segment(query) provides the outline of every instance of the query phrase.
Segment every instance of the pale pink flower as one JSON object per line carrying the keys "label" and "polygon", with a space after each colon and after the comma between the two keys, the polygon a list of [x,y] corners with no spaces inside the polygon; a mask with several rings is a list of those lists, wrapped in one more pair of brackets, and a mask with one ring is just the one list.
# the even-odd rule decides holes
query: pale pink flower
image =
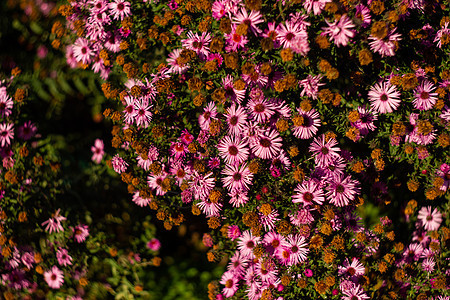
{"label": "pale pink flower", "polygon": [[432,209],[431,205],[426,207],[422,207],[419,211],[418,214],[418,218],[422,223],[423,227],[428,231],[434,231],[438,229],[439,228],[442,221],[442,215],[438,210],[437,208]]}
{"label": "pale pink flower", "polygon": [[44,278],[50,288],[55,289],[59,289],[62,285],[64,282],[64,278],[63,271],[60,270],[57,266],[53,266],[52,269],[44,272]]}

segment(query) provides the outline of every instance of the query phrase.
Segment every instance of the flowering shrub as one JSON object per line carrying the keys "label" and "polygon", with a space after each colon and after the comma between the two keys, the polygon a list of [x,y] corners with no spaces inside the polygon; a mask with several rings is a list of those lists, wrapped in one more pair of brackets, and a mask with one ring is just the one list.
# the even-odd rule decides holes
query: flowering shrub
{"label": "flowering shrub", "polygon": [[70,2],[58,8],[64,17],[69,34],[57,36],[58,41],[67,42],[66,55],[69,66],[90,68],[105,80],[102,87],[105,97],[113,101],[103,115],[114,122],[112,145],[118,152],[107,162],[128,186],[132,201],[141,207],[150,206],[167,229],[180,225],[186,217],[185,209],[189,208],[194,215],[205,215],[211,231],[202,238],[210,261],[216,262],[225,256],[229,257],[228,269],[219,280],[208,285],[210,299],[236,298],[263,299],[305,299],[325,297],[339,299],[404,299],[408,297],[448,299],[449,185],[449,83],[448,54],[448,4],[429,1],[236,1],[232,0],[160,1],[91,0]]}

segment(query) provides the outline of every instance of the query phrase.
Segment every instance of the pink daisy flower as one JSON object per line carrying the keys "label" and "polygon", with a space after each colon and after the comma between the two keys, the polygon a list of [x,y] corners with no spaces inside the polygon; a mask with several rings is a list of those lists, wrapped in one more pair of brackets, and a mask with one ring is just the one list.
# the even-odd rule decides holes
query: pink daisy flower
{"label": "pink daisy flower", "polygon": [[178,59],[181,53],[182,49],[183,48],[179,48],[175,49],[168,55],[167,62],[170,67],[168,71],[168,72],[172,73],[176,73],[180,74],[186,71],[189,67],[188,65],[184,65],[182,66],[178,64]]}
{"label": "pink daisy flower", "polygon": [[126,171],[129,164],[122,159],[119,155],[120,154],[116,154],[111,160],[111,164],[112,164],[114,170],[119,174],[120,174]]}
{"label": "pink daisy flower", "polygon": [[91,151],[93,154],[91,160],[97,164],[99,164],[101,161],[104,155],[104,144],[102,140],[100,139],[96,139],[94,143],[94,146],[91,147]]}
{"label": "pink daisy flower", "polygon": [[296,124],[295,121],[292,129],[294,136],[301,139],[308,139],[313,137],[317,133],[318,129],[321,125],[320,115],[314,108],[308,111],[304,111],[299,107],[297,110],[302,122],[301,124]]}
{"label": "pink daisy flower", "polygon": [[233,24],[231,33],[227,34],[225,34],[226,40],[226,45],[225,50],[229,52],[231,51],[235,52],[239,49],[243,49],[248,42],[249,41],[246,35],[240,35],[236,33],[236,29],[237,25]]}
{"label": "pink daisy flower", "polygon": [[371,23],[371,16],[370,9],[362,4],[358,4],[356,7],[356,11],[355,16],[357,19],[361,20],[361,27],[365,28],[369,26]]}
{"label": "pink daisy flower", "polygon": [[212,119],[216,119],[217,111],[217,110],[216,106],[214,102],[209,102],[205,108],[204,107],[204,112],[200,115],[198,119],[201,129],[204,130],[209,131],[209,126],[212,120]]}
{"label": "pink daisy flower", "polygon": [[277,131],[273,130],[265,132],[255,140],[252,140],[250,145],[254,154],[258,157],[264,159],[271,159],[275,157],[280,153],[282,144],[282,139],[279,135]]}
{"label": "pink daisy flower", "polygon": [[148,100],[145,98],[143,98],[139,100],[134,102],[135,115],[134,118],[137,126],[147,128],[149,125],[152,117],[152,113],[149,111],[151,107]]}
{"label": "pink daisy flower", "polygon": [[217,144],[217,148],[220,156],[224,159],[226,163],[233,165],[239,164],[247,160],[249,152],[247,147],[248,143],[244,140],[234,137],[226,136]]}
{"label": "pink daisy flower", "polygon": [[288,247],[288,243],[284,237],[280,234],[273,231],[269,231],[264,237],[263,241],[266,246],[270,252],[271,253],[272,253],[276,250],[281,247]]}
{"label": "pink daisy flower", "polygon": [[19,127],[17,131],[18,137],[24,140],[28,140],[34,136],[37,132],[37,128],[35,124],[30,121],[28,121],[23,124],[23,125]]}
{"label": "pink daisy flower", "polygon": [[383,38],[385,39],[380,39],[374,36],[370,35],[368,39],[373,41],[369,42],[370,48],[373,52],[378,52],[382,57],[389,56],[394,56],[395,54],[396,45],[398,44],[397,42],[401,40],[401,35],[397,33],[395,33],[396,29],[395,27],[394,29],[389,31],[387,37]]}
{"label": "pink daisy flower", "polygon": [[442,221],[442,214],[435,208],[434,207],[433,211],[431,206],[426,206],[428,207],[423,207],[419,210],[418,214],[418,218],[422,223],[423,227],[428,231],[433,231],[438,230]]}
{"label": "pink daisy flower", "polygon": [[430,257],[432,258],[427,258],[423,260],[422,264],[422,268],[425,272],[430,273],[432,273],[434,271],[436,263],[435,264],[434,258]]}
{"label": "pink daisy flower", "polygon": [[207,217],[216,216],[220,216],[220,212],[222,208],[222,203],[218,202],[214,203],[209,200],[209,198],[205,198],[207,199],[203,199],[203,201],[199,202],[197,205],[206,216]]}
{"label": "pink daisy flower", "polygon": [[353,288],[346,290],[345,290],[341,292],[345,295],[340,299],[345,300],[361,300],[370,299],[370,297],[368,297],[363,289],[362,289],[360,285],[358,285]]}
{"label": "pink daisy flower", "polygon": [[213,18],[214,18],[217,20],[221,19],[226,13],[226,9],[224,4],[222,3],[226,1],[224,1],[218,0],[220,1],[214,1],[211,9]]}
{"label": "pink daisy flower", "polygon": [[434,92],[435,88],[436,88],[433,84],[433,83],[427,80],[424,80],[416,89],[414,92],[415,97],[413,100],[413,104],[415,109],[422,110],[427,110],[431,109],[436,102],[438,98],[437,99],[438,94]]}
{"label": "pink daisy flower", "polygon": [[275,256],[281,264],[286,266],[289,265],[290,265],[291,258],[292,252],[291,254],[290,248],[286,247],[280,247],[276,249],[274,253]]}
{"label": "pink daisy flower", "polygon": [[200,59],[205,60],[208,55],[210,51],[209,50],[209,44],[211,41],[211,37],[210,33],[204,31],[200,37],[197,33],[190,31],[186,34],[188,38],[181,41],[184,48],[195,51],[200,58]]}
{"label": "pink daisy flower", "polygon": [[367,110],[365,106],[358,106],[358,111],[360,119],[351,125],[360,130],[361,135],[367,135],[370,131],[374,131],[376,128],[375,124],[374,126],[374,121],[376,121],[378,117],[378,114],[371,109],[372,108],[368,109]]}
{"label": "pink daisy flower", "polygon": [[317,0],[319,1],[313,0],[306,0],[303,4],[303,5],[306,10],[308,14],[312,12],[310,11],[313,11],[314,15],[319,15],[325,7],[325,6],[327,2],[331,2],[331,0]]}
{"label": "pink daisy flower", "polygon": [[113,0],[108,6],[110,10],[110,13],[114,20],[121,20],[121,21],[126,17],[131,15],[131,11],[130,4],[128,1],[120,0]]}
{"label": "pink daisy flower", "polygon": [[[227,237],[231,239],[233,241],[238,238],[241,234],[239,227],[236,225],[230,225],[228,228],[227,233]],[[240,252],[236,252],[236,256],[238,253]]]}
{"label": "pink daisy flower", "polygon": [[321,167],[325,167],[332,162],[340,155],[336,152],[340,151],[339,147],[336,147],[337,143],[336,139],[330,138],[327,142],[325,139],[325,135],[323,134],[319,137],[314,138],[313,142],[309,148],[310,152],[312,152],[315,156],[315,162],[317,166]]}
{"label": "pink daisy flower", "polygon": [[260,98],[258,99],[252,99],[248,101],[247,108],[250,113],[251,118],[257,122],[262,123],[266,122],[270,117],[274,114],[273,107],[266,99]]}
{"label": "pink daisy flower", "polygon": [[294,191],[296,193],[292,197],[292,203],[302,203],[304,207],[312,205],[315,203],[322,205],[325,199],[324,197],[324,193],[322,189],[316,181],[312,180],[307,180],[309,181],[304,181],[300,184],[297,187]]}
{"label": "pink daisy flower", "polygon": [[84,64],[88,64],[91,62],[91,58],[94,54],[93,50],[91,48],[92,46],[88,40],[84,38],[80,37],[79,37],[75,42],[73,46],[73,51],[75,59],[79,62],[81,62]]}
{"label": "pink daisy flower", "polygon": [[229,202],[233,207],[241,207],[241,206],[246,204],[249,200],[248,196],[247,195],[247,191],[237,190],[233,190],[229,192],[230,199]]}
{"label": "pink daisy flower", "polygon": [[72,265],[72,257],[68,254],[68,250],[63,248],[59,248],[56,254],[57,259],[59,264],[63,266]]}
{"label": "pink daisy flower", "polygon": [[156,190],[156,195],[160,195],[161,196],[166,194],[167,190],[163,188],[163,181],[167,178],[168,174],[163,171],[158,174],[159,175],[153,174],[148,175],[147,180],[148,185],[152,190]]}
{"label": "pink daisy flower", "polygon": [[284,24],[282,23],[277,27],[276,36],[280,44],[284,48],[295,48],[296,44],[300,40],[304,40],[308,38],[306,31],[300,26],[300,23],[291,21],[292,20],[287,20]]}
{"label": "pink daisy flower", "polygon": [[130,96],[126,96],[124,97],[125,103],[125,108],[123,111],[123,119],[126,124],[130,124],[129,125],[134,123],[137,112],[135,105],[136,100],[134,97]]}
{"label": "pink daisy flower", "polygon": [[14,138],[14,134],[13,123],[7,123],[9,124],[4,123],[2,124],[0,124],[0,143],[1,147],[4,147],[10,145],[13,138]]}
{"label": "pink daisy flower", "polygon": [[277,211],[276,210],[272,210],[268,215],[265,215],[261,213],[259,213],[259,217],[260,223],[266,231],[271,230],[276,227],[275,226],[276,222],[280,220],[278,217],[279,215]]}
{"label": "pink daisy flower", "polygon": [[326,189],[328,191],[326,195],[331,204],[333,204],[339,207],[346,206],[353,200],[355,196],[359,191],[359,182],[355,180],[351,179],[350,175],[344,178],[341,176],[335,176],[329,184]]}
{"label": "pink daisy flower", "polygon": [[365,268],[363,264],[356,258],[352,258],[351,264],[348,258],[346,258],[342,266],[338,266],[339,272],[340,275],[344,275],[346,274],[350,276],[350,277],[355,276],[359,276],[364,275],[365,271]]}
{"label": "pink daisy flower", "polygon": [[324,84],[325,83],[320,83],[320,79],[321,80],[323,76],[321,75],[312,76],[314,75],[308,75],[306,79],[300,81],[299,84],[303,89],[300,94],[301,98],[305,95],[315,100],[317,97],[319,89],[319,86],[323,86]]}
{"label": "pink daisy flower", "polygon": [[437,45],[440,49],[442,46],[441,42],[442,36],[449,35],[450,33],[450,29],[448,28],[449,22],[445,22],[444,26],[437,32],[435,37],[434,42],[437,42]]}
{"label": "pink daisy flower", "polygon": [[290,258],[289,265],[296,265],[299,263],[306,261],[308,252],[309,252],[308,245],[304,237],[298,234],[293,234],[295,235],[289,235],[287,238],[287,246],[290,252]]}
{"label": "pink daisy flower", "polygon": [[87,225],[80,224],[80,225],[75,226],[75,228],[73,228],[73,236],[75,240],[77,243],[81,243],[84,242],[89,235],[89,230]]}
{"label": "pink daisy flower", "polygon": [[55,289],[59,289],[62,285],[64,282],[64,276],[63,271],[60,270],[57,266],[53,266],[51,270],[44,272],[44,278],[50,288]]}
{"label": "pink daisy flower", "polygon": [[257,276],[266,284],[270,284],[275,285],[275,284],[279,279],[278,272],[279,274],[277,267],[275,263],[272,259],[266,259],[264,260],[259,260],[255,265],[255,271]]}
{"label": "pink daisy flower", "polygon": [[401,100],[398,98],[402,95],[400,93],[394,85],[391,85],[389,81],[383,81],[385,82],[380,82],[376,84],[370,90],[368,94],[369,100],[371,103],[371,107],[376,111],[381,114],[387,113],[391,113],[399,107]]}
{"label": "pink daisy flower", "polygon": [[308,208],[302,208],[297,211],[289,215],[291,223],[296,226],[300,226],[304,224],[311,224],[314,220],[314,218],[310,212]]}
{"label": "pink daisy flower", "polygon": [[0,88],[0,113],[2,118],[7,117],[11,114],[13,106],[13,100],[8,96],[6,92],[6,88],[2,87],[4,88]]}
{"label": "pink daisy flower", "polygon": [[264,22],[262,15],[259,11],[251,11],[249,15],[244,7],[242,7],[240,11],[236,14],[234,15],[233,20],[234,24],[239,24],[243,23],[247,25],[249,30],[253,32],[253,34],[257,36],[262,32],[256,25]]}
{"label": "pink daisy flower", "polygon": [[232,191],[234,190],[247,191],[252,183],[253,175],[248,168],[246,164],[239,165],[235,165],[233,166],[227,165],[221,174],[225,176],[222,180],[225,187]]}
{"label": "pink daisy flower", "polygon": [[257,246],[258,245],[260,241],[260,237],[254,237],[251,232],[247,229],[238,239],[238,246],[237,246],[242,256],[247,259],[254,259],[255,257],[253,253],[253,248]]}
{"label": "pink daisy flower", "polygon": [[190,189],[192,189],[194,196],[196,200],[202,200],[207,198],[214,187],[215,185],[215,178],[213,173],[212,172],[208,173],[205,175],[200,174],[196,171],[194,171],[191,178],[190,183]]}
{"label": "pink daisy flower", "polygon": [[350,40],[350,38],[354,37],[355,33],[350,29],[355,27],[350,18],[344,13],[339,20],[332,23],[327,22],[328,27],[321,28],[324,30],[323,34],[329,36],[330,40],[334,42],[338,46],[346,46]]}
{"label": "pink daisy flower", "polygon": [[226,114],[223,115],[225,116],[228,126],[228,133],[236,137],[241,135],[244,129],[247,122],[247,115],[244,108],[238,105],[233,104],[231,107],[226,110]]}
{"label": "pink daisy flower", "polygon": [[225,90],[225,97],[233,102],[237,102],[239,104],[243,101],[245,97],[246,90],[245,88],[242,90],[238,90],[234,88],[234,80],[232,76],[228,75],[223,78],[222,79],[222,83],[223,87]]}
{"label": "pink daisy flower", "polygon": [[141,197],[139,191],[136,191],[133,195],[132,200],[135,204],[141,207],[147,206],[151,201],[151,199],[149,198],[145,198]]}
{"label": "pink daisy flower", "polygon": [[239,287],[238,283],[240,279],[236,276],[234,272],[228,271],[223,274],[220,283],[225,286],[224,287],[222,291],[223,295],[227,298],[231,297],[235,294]]}
{"label": "pink daisy flower", "polygon": [[58,209],[52,216],[51,218],[41,224],[41,226],[42,226],[46,225],[45,230],[50,233],[64,231],[64,229],[62,225],[61,226],[61,221],[65,221],[66,219],[64,216],[60,215],[60,209]]}

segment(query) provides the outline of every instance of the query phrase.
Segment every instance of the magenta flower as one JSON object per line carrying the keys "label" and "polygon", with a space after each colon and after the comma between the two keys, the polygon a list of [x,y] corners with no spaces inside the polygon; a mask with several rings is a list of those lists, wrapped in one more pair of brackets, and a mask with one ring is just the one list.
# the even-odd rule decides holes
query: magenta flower
{"label": "magenta flower", "polygon": [[308,149],[315,155],[315,161],[316,165],[323,168],[326,167],[336,159],[340,155],[336,152],[340,151],[339,147],[336,147],[337,143],[336,139],[330,138],[327,142],[324,135],[323,134],[319,137],[314,138],[313,142]]}
{"label": "magenta flower", "polygon": [[147,248],[148,248],[153,251],[158,251],[160,249],[161,245],[160,241],[158,239],[154,238],[150,240],[147,244]]}
{"label": "magenta flower", "polygon": [[81,243],[84,242],[89,235],[89,230],[87,225],[80,224],[80,225],[75,226],[75,228],[72,228],[74,238],[77,243]]}
{"label": "magenta flower", "polygon": [[126,17],[131,15],[130,3],[126,1],[122,0],[113,0],[108,6],[110,10],[110,13],[114,20],[122,20]]}
{"label": "magenta flower", "polygon": [[339,20],[332,23],[326,22],[329,27],[321,28],[324,30],[323,34],[328,35],[331,41],[332,41],[338,46],[346,46],[350,40],[350,38],[354,37],[355,33],[350,29],[355,27],[350,18],[344,13]]}
{"label": "magenta flower", "polygon": [[249,153],[248,146],[247,148],[248,143],[246,140],[242,140],[238,138],[226,136],[217,144],[217,148],[220,156],[224,159],[227,164],[234,165],[239,164],[247,160]]}
{"label": "magenta flower", "polygon": [[227,298],[228,298],[234,295],[238,289],[238,283],[239,279],[235,274],[234,272],[228,271],[227,270],[222,276],[220,283],[225,286],[223,289],[223,295]]}
{"label": "magenta flower", "polygon": [[11,114],[13,106],[13,101],[8,95],[5,87],[0,87],[0,113],[2,118],[7,117]]}
{"label": "magenta flower", "polygon": [[418,218],[422,223],[423,227],[428,231],[433,231],[438,230],[442,221],[442,214],[436,209],[438,208],[434,208],[432,212],[432,206],[426,206],[428,207],[423,207],[419,210],[418,214]]}
{"label": "magenta flower", "polygon": [[380,82],[371,88],[368,94],[369,100],[371,103],[371,107],[376,111],[381,114],[387,113],[391,113],[399,107],[401,100],[398,98],[402,95],[398,92],[396,87],[392,85],[387,81],[383,81],[385,82]]}
{"label": "magenta flower", "polygon": [[64,277],[63,272],[57,266],[53,266],[51,270],[44,272],[44,278],[50,288],[55,289],[59,289],[62,285],[64,281]]}
{"label": "magenta flower", "polygon": [[273,130],[265,132],[255,140],[251,140],[251,144],[252,152],[258,157],[265,159],[271,159],[275,157],[280,153],[283,139],[279,135],[277,131]]}
{"label": "magenta flower", "polygon": [[322,189],[319,185],[319,183],[313,180],[307,180],[309,181],[304,181],[296,187],[294,191],[295,193],[292,197],[292,203],[302,203],[304,207],[312,205],[317,204],[321,205],[324,201],[324,193]]}
{"label": "magenta flower", "polygon": [[296,125],[294,122],[293,129],[293,135],[298,138],[303,139],[308,139],[312,137],[317,133],[318,129],[321,125],[320,116],[318,112],[314,109],[308,111],[304,111],[300,108],[298,108],[299,117],[303,118],[302,119],[302,123]]}
{"label": "magenta flower", "polygon": [[123,160],[119,155],[120,154],[116,154],[112,159],[111,162],[114,170],[119,174],[120,174],[126,171],[128,166],[128,163]]}
{"label": "magenta flower", "polygon": [[14,138],[14,134],[13,123],[7,123],[9,124],[4,123],[2,124],[0,124],[0,141],[1,147],[4,147],[10,145],[13,138]]}
{"label": "magenta flower", "polygon": [[57,259],[59,264],[63,266],[72,265],[72,257],[68,254],[68,250],[63,248],[59,248],[56,254]]}
{"label": "magenta flower", "polygon": [[326,195],[331,204],[333,204],[339,207],[346,206],[353,200],[355,196],[359,191],[359,182],[350,178],[352,177],[350,175],[346,177],[340,176],[334,176],[334,177],[329,184],[326,189],[328,191]]}
{"label": "magenta flower", "polygon": [[232,241],[239,237],[241,234],[239,227],[236,225],[230,225],[228,228],[227,233],[228,239],[229,237]]}
{"label": "magenta flower", "polygon": [[248,190],[252,182],[253,175],[248,168],[246,164],[241,165],[236,165],[232,166],[228,165],[226,167],[222,172],[225,177],[222,179],[223,185],[231,191],[236,190]]}
{"label": "magenta flower", "polygon": [[94,146],[91,147],[91,150],[93,154],[91,160],[97,164],[99,164],[100,163],[104,155],[104,144],[102,140],[100,139],[96,139],[94,143]]}
{"label": "magenta flower", "polygon": [[415,109],[422,110],[427,110],[431,109],[436,102],[438,98],[437,99],[438,94],[436,92],[432,92],[437,88],[433,85],[433,83],[427,80],[424,80],[416,89],[414,92],[415,97],[413,100],[413,104]]}
{"label": "magenta flower", "polygon": [[360,276],[364,274],[365,272],[365,268],[363,264],[356,258],[352,258],[351,264],[348,258],[346,258],[342,266],[338,266],[339,270],[339,274],[344,275],[349,275],[350,277],[355,276]]}
{"label": "magenta flower", "polygon": [[67,219],[65,217],[60,215],[60,209],[58,209],[53,215],[51,218],[41,224],[42,226],[46,225],[45,230],[50,233],[64,231],[64,229],[61,223],[61,221],[63,221]]}
{"label": "magenta flower", "polygon": [[75,42],[73,46],[73,51],[75,59],[79,62],[81,62],[84,64],[88,64],[92,61],[92,56],[94,56],[94,53],[92,49],[91,50],[92,46],[88,40],[84,38],[80,37],[75,41]]}

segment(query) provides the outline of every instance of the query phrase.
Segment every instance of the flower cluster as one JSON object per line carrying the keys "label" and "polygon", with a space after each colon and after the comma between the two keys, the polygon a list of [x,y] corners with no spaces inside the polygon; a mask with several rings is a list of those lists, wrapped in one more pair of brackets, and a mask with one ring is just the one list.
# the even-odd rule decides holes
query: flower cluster
{"label": "flower cluster", "polygon": [[[124,77],[124,85],[111,77],[102,86],[105,97],[113,100],[103,115],[114,122],[112,145],[118,152],[108,163],[128,186],[133,202],[142,207],[149,206],[168,230],[180,224],[185,218],[180,207],[190,207],[194,215],[204,214],[212,231],[204,240],[210,261],[218,261],[224,254],[230,257],[228,268],[220,280],[221,288],[214,282],[208,287],[210,299],[246,296],[250,299],[275,299],[332,297],[341,299],[402,298],[419,293],[421,298],[445,296],[449,271],[436,265],[445,265],[449,233],[447,215],[448,203],[450,127],[448,49],[448,7],[424,1],[362,1],[180,0],[144,2],[94,0],[72,2],[59,8],[73,34],[67,50],[68,64],[90,65],[107,79],[108,70],[115,70]],[[381,218],[371,229],[366,219],[371,207]],[[413,238],[395,232],[401,228],[411,231]],[[422,206],[417,215],[418,200]]]}

